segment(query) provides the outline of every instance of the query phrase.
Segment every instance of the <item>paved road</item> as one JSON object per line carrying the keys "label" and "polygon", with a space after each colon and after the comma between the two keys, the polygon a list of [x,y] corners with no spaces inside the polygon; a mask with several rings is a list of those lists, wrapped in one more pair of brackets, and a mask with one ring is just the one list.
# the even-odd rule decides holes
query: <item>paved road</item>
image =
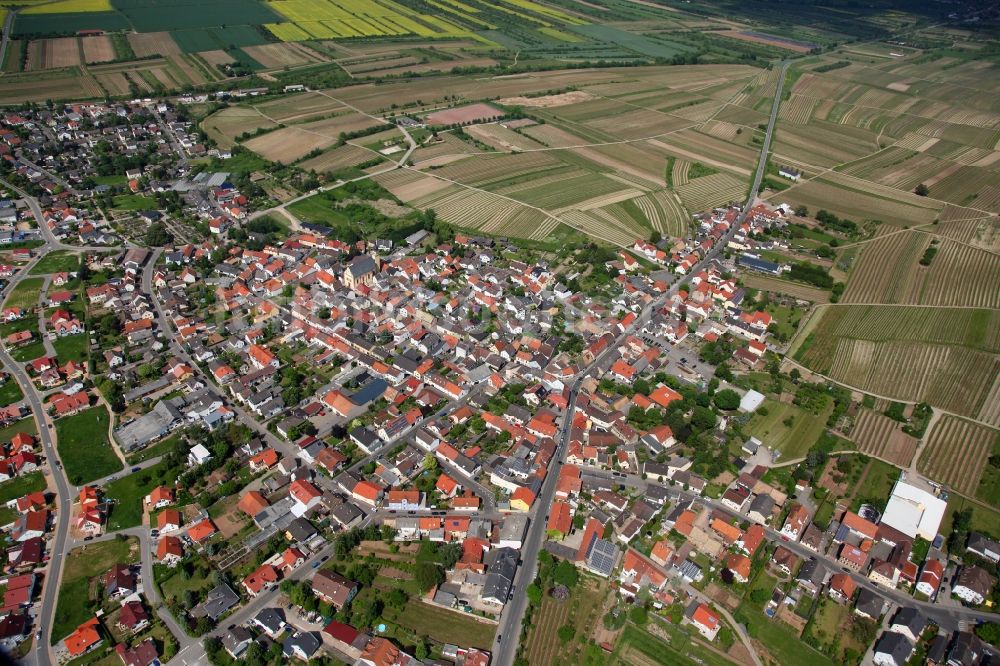
{"label": "paved road", "polygon": [[[676,292],[682,282],[678,281],[661,297],[647,306],[628,329],[581,373],[572,386],[563,422],[559,444],[551,467],[547,473],[533,511],[531,522],[521,550],[522,563],[517,572],[513,586],[513,598],[504,607],[492,649],[496,666],[512,666],[520,638],[520,627],[527,605],[526,588],[535,578],[539,551],[544,541],[546,517],[554,497],[556,482],[570,438],[570,425],[574,412],[580,386],[584,378],[598,370],[605,370],[604,366],[612,357],[621,341],[645,325],[651,314]],[[741,225],[754,202],[765,170],[771,140],[781,99],[785,71],[789,65],[782,62],[767,128],[749,197],[740,215],[726,234],[689,273],[696,274],[717,257],[724,249]]]}
{"label": "paved road", "polygon": [[62,187],[76,197],[80,196],[80,192],[65,180],[49,171],[44,167],[30,161],[24,157],[20,150],[15,153],[16,158],[22,163],[44,174],[46,177]]}
{"label": "paved road", "polygon": [[[886,599],[901,606],[912,606],[944,629],[957,629],[959,622],[977,622],[981,621],[1000,622],[1000,613],[987,612],[961,606],[944,605],[939,603],[920,601],[903,592],[877,585],[862,574],[845,570],[859,586],[871,590]],[[778,531],[761,522],[753,520],[749,516],[733,510],[722,503],[676,487],[670,487],[670,492],[685,500],[693,501],[712,510],[718,510],[742,521],[754,522],[765,528],[766,537],[772,542],[780,544],[802,558],[817,558],[831,572],[843,571],[842,566],[835,558],[817,553],[798,542],[786,541]],[[584,472],[584,476],[597,477],[641,491],[653,484],[637,475],[628,475],[624,477],[614,477],[610,471],[589,469]]]}
{"label": "paved road", "polygon": [[[14,361],[0,345],[0,360],[19,385],[24,395],[24,400],[32,410],[43,452],[50,467],[48,478],[55,486],[58,508],[56,512],[54,536],[46,545],[50,559],[45,572],[41,611],[34,630],[40,632],[46,649],[42,650],[35,648],[24,662],[29,664],[36,663],[45,666],[54,662],[54,656],[49,649],[48,638],[51,627],[51,618],[54,612],[58,584],[61,574],[62,561],[67,551],[66,547],[72,498],[71,487],[61,469],[52,464],[58,460],[54,431],[50,429],[51,422],[46,414],[39,395],[22,364]],[[8,284],[3,293],[5,298],[37,260],[30,263]]]}

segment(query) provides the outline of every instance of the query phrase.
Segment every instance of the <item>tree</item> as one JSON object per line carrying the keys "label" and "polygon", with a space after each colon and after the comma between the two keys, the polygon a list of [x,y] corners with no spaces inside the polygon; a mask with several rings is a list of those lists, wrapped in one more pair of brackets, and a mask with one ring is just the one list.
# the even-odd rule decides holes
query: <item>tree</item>
{"label": "tree", "polygon": [[542,590],[536,584],[532,583],[526,590],[527,596],[531,604],[536,605],[541,602],[542,596]]}
{"label": "tree", "polygon": [[568,624],[561,626],[558,630],[558,637],[561,643],[567,643],[573,638],[575,634],[575,630],[573,626]]}
{"label": "tree", "polygon": [[733,389],[723,389],[715,394],[714,399],[715,405],[720,409],[728,411],[733,410],[738,408],[740,404],[740,396]]}
{"label": "tree", "polygon": [[716,420],[716,415],[711,409],[699,406],[694,408],[692,412],[691,425],[699,431],[704,431],[709,430],[715,426]]}
{"label": "tree", "polygon": [[629,619],[634,623],[640,626],[645,625],[648,620],[648,612],[643,606],[634,606],[629,613]]}
{"label": "tree", "polygon": [[553,578],[556,583],[563,585],[568,588],[575,586],[579,579],[579,574],[577,568],[568,561],[562,560],[556,565]]}
{"label": "tree", "polygon": [[919,183],[914,190],[914,193],[920,196],[926,197],[929,193],[929,188],[923,183]]}
{"label": "tree", "polygon": [[439,585],[444,582],[445,578],[444,572],[437,564],[429,562],[422,562],[416,565],[415,574],[415,578],[422,591],[426,592]]}

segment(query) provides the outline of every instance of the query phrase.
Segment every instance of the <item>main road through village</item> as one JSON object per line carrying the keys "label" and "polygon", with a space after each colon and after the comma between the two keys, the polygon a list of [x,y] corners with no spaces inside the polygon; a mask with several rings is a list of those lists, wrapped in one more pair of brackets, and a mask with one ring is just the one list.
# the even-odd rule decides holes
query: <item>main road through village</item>
{"label": "main road through village", "polygon": [[[571,423],[580,386],[585,377],[607,368],[613,352],[625,338],[644,325],[652,313],[679,289],[680,282],[676,281],[660,298],[648,305],[629,327],[621,335],[615,344],[611,345],[579,374],[572,386],[552,467],[547,471],[521,551],[521,564],[515,576],[512,599],[504,607],[492,648],[494,657],[493,663],[499,666],[512,666],[522,635],[521,628],[527,604],[526,589],[535,578],[539,551],[542,546],[545,528],[545,518],[553,501],[557,479],[568,446]],[[756,170],[748,198],[739,217],[726,234],[690,272],[695,274],[716,258],[739,228],[755,200],[766,166],[772,136],[781,100],[788,62],[781,62],[768,123]]]}

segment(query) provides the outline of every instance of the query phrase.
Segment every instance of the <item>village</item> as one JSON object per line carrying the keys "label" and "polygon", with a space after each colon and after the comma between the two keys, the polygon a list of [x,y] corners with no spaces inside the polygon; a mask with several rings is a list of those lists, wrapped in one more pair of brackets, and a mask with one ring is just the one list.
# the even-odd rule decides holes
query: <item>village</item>
{"label": "village", "polygon": [[[507,645],[529,664],[516,635],[554,599],[596,585],[610,617],[679,631],[717,657],[736,647],[757,658],[748,632],[782,631],[817,658],[902,666],[918,655],[928,663],[978,664],[993,648],[972,629],[992,621],[1000,545],[949,514],[947,489],[896,467],[876,496],[852,496],[847,487],[863,470],[821,428],[795,458],[747,429],[777,404],[818,402],[842,415],[856,410],[862,398],[787,371],[780,363],[786,345],[777,337],[797,304],[744,285],[745,274],[784,272],[760,254],[782,246],[791,207],[735,204],[698,213],[686,237],[637,239],[631,248],[581,247],[558,254],[507,238],[465,233],[424,214],[390,232],[347,242],[317,224],[290,229],[255,216],[268,195],[231,181],[225,163],[235,155],[204,145],[185,116],[166,102],[25,109],[4,114],[0,139],[10,249],[3,270],[4,456],[0,471],[6,543],[0,646],[25,658],[49,638],[59,662],[127,664],[301,661],[385,666],[425,663],[486,664]],[[829,649],[807,642],[807,617],[828,616],[845,638]],[[591,647],[611,653],[621,625]],[[193,172],[189,160],[216,160]]]}

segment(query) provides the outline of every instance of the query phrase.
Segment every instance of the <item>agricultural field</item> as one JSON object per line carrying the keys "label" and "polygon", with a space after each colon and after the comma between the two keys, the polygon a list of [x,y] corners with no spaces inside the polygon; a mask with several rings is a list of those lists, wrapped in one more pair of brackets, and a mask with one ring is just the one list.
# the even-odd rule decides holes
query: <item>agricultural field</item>
{"label": "agricultural field", "polygon": [[926,446],[918,463],[920,472],[969,497],[977,497],[988,460],[996,451],[1000,431],[949,414],[937,421],[928,435]]}
{"label": "agricultural field", "polygon": [[352,112],[348,112],[331,118],[304,123],[300,125],[290,125],[247,141],[244,145],[268,160],[287,164],[297,160],[314,150],[326,148],[338,143],[340,134],[364,130],[379,124],[375,119]]}
{"label": "agricultural field", "polygon": [[745,286],[754,289],[782,294],[798,299],[821,304],[829,303],[830,294],[825,290],[799,283],[762,275],[747,273],[742,279]]}
{"label": "agricultural field", "polygon": [[809,368],[855,388],[892,399],[913,402],[923,401],[946,410],[1000,425],[1000,413],[996,405],[1000,382],[1000,329],[997,310],[953,309],[914,307],[831,305],[812,318],[793,343],[790,352],[796,360]]}
{"label": "agricultural field", "polygon": [[897,421],[869,409],[862,409],[856,419],[849,436],[862,453],[882,459],[904,468],[909,466],[917,449],[918,440],[902,431],[901,426]]}
{"label": "agricultural field", "polygon": [[328,39],[370,37],[393,37],[411,35],[426,38],[451,38],[472,36],[468,30],[443,18],[439,15],[423,14],[389,0],[369,1],[345,0],[271,0],[267,5],[283,17],[288,23],[267,23],[266,28],[281,41],[302,41],[308,39]]}
{"label": "agricultural field", "polygon": [[[947,239],[939,240],[928,234],[911,230],[881,236],[864,245],[852,271],[842,301],[852,303],[887,303],[996,308],[1000,306],[1000,292],[995,281],[987,277],[1000,275],[1000,256]],[[924,254],[933,244],[936,251],[928,267],[921,264]]]}

